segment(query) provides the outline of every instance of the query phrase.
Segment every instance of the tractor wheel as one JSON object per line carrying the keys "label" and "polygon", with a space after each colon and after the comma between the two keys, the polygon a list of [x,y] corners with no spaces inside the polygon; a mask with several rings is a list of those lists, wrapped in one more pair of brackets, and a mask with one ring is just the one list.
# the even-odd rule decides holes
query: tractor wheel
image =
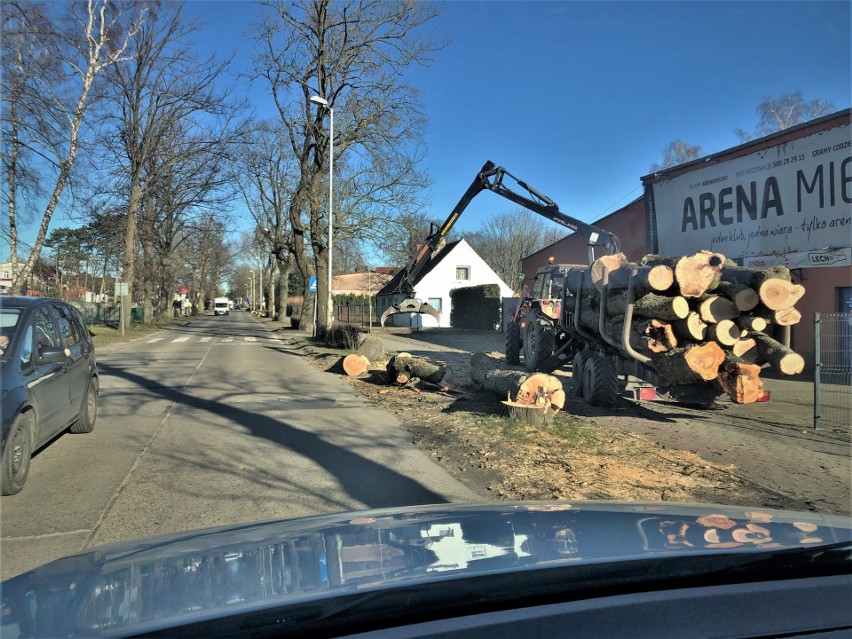
{"label": "tractor wheel", "polygon": [[590,405],[604,407],[614,406],[618,396],[618,377],[610,361],[604,356],[598,353],[591,353],[583,364],[582,375],[583,382],[582,386],[583,400]]}
{"label": "tractor wheel", "polygon": [[588,358],[593,353],[588,350],[582,350],[576,354],[572,361],[572,395],[580,399],[583,399],[583,369]]}
{"label": "tractor wheel", "polygon": [[520,359],[521,339],[521,328],[519,323],[513,321],[508,324],[506,334],[506,348],[505,353],[507,364],[519,364]]}
{"label": "tractor wheel", "polygon": [[544,362],[551,357],[555,349],[555,335],[552,325],[548,319],[536,314],[528,317],[524,342],[525,367],[528,371],[533,372],[539,370]]}

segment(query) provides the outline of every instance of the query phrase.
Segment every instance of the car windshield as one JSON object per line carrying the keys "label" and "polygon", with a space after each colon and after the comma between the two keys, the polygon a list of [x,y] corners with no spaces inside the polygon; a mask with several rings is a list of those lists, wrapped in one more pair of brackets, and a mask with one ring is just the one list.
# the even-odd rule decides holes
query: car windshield
{"label": "car windshield", "polygon": [[[827,546],[846,539],[835,519],[852,517],[852,2],[832,0],[769,2],[668,1],[190,0],[3,2],[2,87],[3,222],[0,226],[0,394],[2,401],[0,581],[21,579],[53,560],[78,557],[40,572],[48,602],[54,569],[87,571],[67,600],[100,605],[80,614],[107,634],[114,619],[169,618],[290,597],[332,597],[390,588],[395,580],[466,579],[470,567],[509,573],[643,559],[650,553],[719,557]],[[629,548],[617,533],[585,523],[583,503],[641,515]],[[529,505],[572,512],[556,524],[525,511]],[[496,512],[453,516],[459,505],[494,507]],[[291,522],[253,541],[259,522]],[[423,507],[447,509],[411,526]],[[335,517],[333,530],[323,529],[313,517]]]}

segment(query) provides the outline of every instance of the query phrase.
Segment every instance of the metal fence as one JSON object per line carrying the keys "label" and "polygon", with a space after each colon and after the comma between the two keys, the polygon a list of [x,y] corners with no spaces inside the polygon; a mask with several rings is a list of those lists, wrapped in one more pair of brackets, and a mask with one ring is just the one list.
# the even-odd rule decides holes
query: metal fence
{"label": "metal fence", "polygon": [[368,327],[376,321],[376,310],[375,306],[348,304],[335,304],[334,309],[334,319],[337,322]]}
{"label": "metal fence", "polygon": [[824,426],[843,428],[852,423],[852,313],[826,314],[816,313],[814,333],[815,339],[814,412],[814,428]]}

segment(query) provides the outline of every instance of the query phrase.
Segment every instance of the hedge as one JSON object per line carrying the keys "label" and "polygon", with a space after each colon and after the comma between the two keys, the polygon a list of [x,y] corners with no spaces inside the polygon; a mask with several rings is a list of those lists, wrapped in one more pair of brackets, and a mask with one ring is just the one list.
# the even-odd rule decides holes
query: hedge
{"label": "hedge", "polygon": [[499,286],[495,284],[482,285],[455,289],[450,292],[451,306],[450,324],[452,327],[483,330],[497,330],[500,324],[501,304],[501,295]]}

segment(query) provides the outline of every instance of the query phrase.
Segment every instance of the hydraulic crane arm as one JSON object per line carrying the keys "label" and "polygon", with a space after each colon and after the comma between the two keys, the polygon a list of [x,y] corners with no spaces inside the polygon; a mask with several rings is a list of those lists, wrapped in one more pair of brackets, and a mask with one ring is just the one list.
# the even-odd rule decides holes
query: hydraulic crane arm
{"label": "hydraulic crane arm", "polygon": [[[439,227],[432,226],[427,240],[403,275],[398,290],[407,298],[383,313],[381,320],[382,327],[387,317],[399,313],[424,313],[440,319],[439,313],[430,305],[412,297],[414,293],[414,284],[419,274],[432,257],[434,253],[442,247],[451,229],[472,200],[483,190],[489,190],[584,236],[589,246],[589,264],[594,260],[594,247],[602,247],[609,255],[620,252],[620,239],[615,235],[560,212],[555,202],[489,160],[484,165],[443,224]],[[516,192],[504,184],[505,177],[510,178],[529,195],[525,195]]]}

